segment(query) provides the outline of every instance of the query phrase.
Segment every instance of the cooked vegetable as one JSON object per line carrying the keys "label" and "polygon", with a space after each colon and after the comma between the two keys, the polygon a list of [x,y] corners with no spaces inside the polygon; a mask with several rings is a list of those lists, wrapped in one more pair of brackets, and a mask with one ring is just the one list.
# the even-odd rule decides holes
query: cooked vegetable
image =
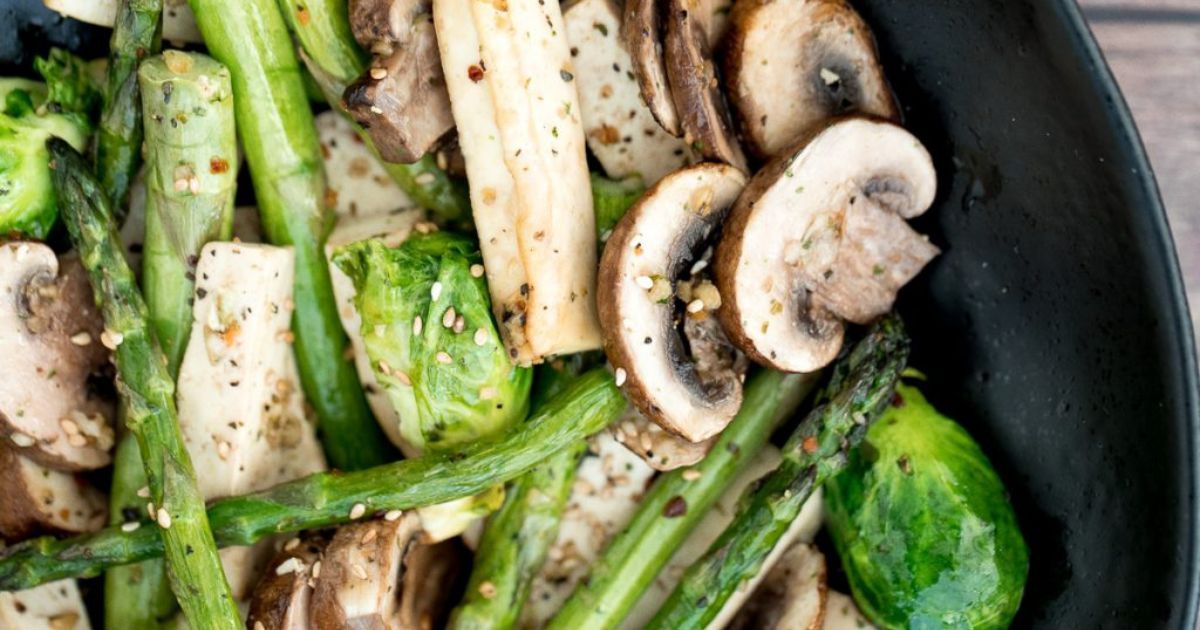
{"label": "cooked vegetable", "polygon": [[625,4],[620,34],[631,56],[632,62],[631,67],[639,85],[641,97],[657,122],[669,135],[683,136],[680,118],[668,82],[663,40],[665,29],[662,6],[658,0],[628,0]]}
{"label": "cooked vegetable", "polygon": [[254,629],[259,624],[273,630],[311,630],[311,598],[315,583],[313,572],[320,573],[316,566],[330,540],[320,533],[310,533],[286,543],[267,567],[251,595],[246,626]]}
{"label": "cooked vegetable", "polygon": [[0,384],[0,432],[20,454],[48,467],[69,471],[98,469],[108,464],[115,435],[112,428],[113,404],[94,392],[88,381],[107,366],[108,353],[101,343],[103,321],[94,303],[86,272],[75,256],[63,257],[61,263],[48,246],[32,242],[15,241],[0,245],[0,355],[8,358]]}
{"label": "cooked vegetable", "polygon": [[823,626],[824,630],[876,630],[874,626],[864,617],[850,596],[830,589],[827,593],[827,599]]}
{"label": "cooked vegetable", "polygon": [[[117,20],[118,6],[123,0],[43,0],[46,6],[64,15],[80,21],[106,27],[113,27]],[[190,8],[185,0],[162,0],[162,38],[171,42],[198,43],[203,41]]]}
{"label": "cooked vegetable", "polygon": [[[692,442],[701,442],[714,436],[732,420],[742,403],[741,378],[744,368],[711,316],[722,300],[710,283],[703,282],[703,254],[746,182],[743,173],[726,165],[706,163],[679,170],[664,178],[635,204],[619,223],[605,246],[600,268],[597,299],[604,332],[605,351],[631,401],[641,413],[664,428]],[[681,301],[676,299],[685,280],[690,294]],[[702,284],[712,291],[700,292]]]}
{"label": "cooked vegetable", "polygon": [[413,236],[394,249],[376,240],[361,241],[340,249],[333,259],[354,282],[357,293],[355,303],[362,320],[362,338],[377,377],[400,416],[400,434],[412,452],[434,452],[452,449],[498,434],[526,416],[531,378],[530,370],[513,366],[502,346],[492,316],[475,246],[468,240],[445,232]]}
{"label": "cooked vegetable", "polygon": [[634,407],[631,407],[620,421],[608,429],[614,438],[656,470],[667,471],[694,464],[704,458],[716,442],[716,435],[701,442],[694,442],[670,432],[648,419]]}
{"label": "cooked vegetable", "polygon": [[908,356],[908,339],[898,318],[891,315],[872,326],[868,334],[838,366],[810,415],[794,430],[782,450],[781,464],[741,499],[737,516],[701,558],[691,566],[647,628],[701,627],[713,621],[743,583],[757,576],[782,537],[787,533],[810,495],[832,476],[845,467],[849,449],[861,441],[867,427],[887,406]]}
{"label": "cooked vegetable", "polygon": [[[432,454],[356,472],[320,473],[253,494],[215,501],[210,508],[214,536],[221,545],[246,545],[269,535],[335,525],[381,511],[402,510],[437,504],[475,495],[521,475],[544,461],[546,453],[556,452],[602,429],[619,415],[626,403],[606,371],[598,368],[582,376],[525,421],[494,440],[472,444],[453,454]],[[152,528],[144,526],[128,533],[114,526],[91,535],[59,540],[45,537],[29,540],[6,549],[0,557],[0,590],[25,588],[64,577],[92,576],[110,566],[140,561],[163,554],[163,544]]]}
{"label": "cooked vegetable", "polygon": [[897,125],[868,118],[854,117],[832,121],[780,156],[752,178],[728,218],[715,256],[716,282],[724,305],[717,313],[731,340],[755,361],[786,371],[811,371],[829,363],[842,347],[843,319],[864,324],[890,310],[899,289],[914,277],[939,251],[904,221],[921,214],[932,204],[937,179],[929,154],[916,138]]}
{"label": "cooked vegetable", "polygon": [[136,437],[149,484],[150,500],[166,554],[172,588],[191,626],[198,628],[237,628],[241,622],[218,558],[191,462],[178,427],[173,393],[175,389],[146,315],[146,308],[123,256],[107,198],[75,149],[58,138],[46,142],[52,159],[55,191],[69,232],[92,279],[95,295],[105,317],[105,336],[114,348],[127,429]]}
{"label": "cooked vegetable", "polygon": [[737,114],[744,139],[753,153],[766,160],[789,148],[809,129],[831,117],[859,112],[899,122],[900,112],[882,69],[870,28],[845,0],[804,0],[798,1],[763,0],[735,3],[731,16],[732,26],[723,65],[729,100]]}
{"label": "cooked vegetable", "polygon": [[86,630],[90,627],[84,602],[75,580],[64,580],[60,582],[50,583],[28,590],[13,592],[0,592],[0,627],[27,630]]}
{"label": "cooked vegetable", "polygon": [[583,133],[570,55],[558,3],[532,0],[508,0],[496,4],[474,0],[434,0],[434,21],[451,104],[468,172],[473,209],[494,309],[510,356],[522,365],[543,361],[547,356],[596,349],[601,341],[595,306],[596,243]]}
{"label": "cooked vegetable", "polygon": [[873,623],[890,628],[929,626],[971,628],[1007,628],[1012,621],[1021,600],[1028,569],[1028,551],[1003,485],[980,448],[960,426],[933,408],[916,387],[902,384],[880,422],[871,428],[862,447],[851,453],[848,468],[830,482],[826,496],[832,534],[856,600]]}
{"label": "cooked vegetable", "polygon": [[789,547],[769,570],[765,567],[759,574],[765,574],[762,582],[728,624],[720,624],[735,630],[822,630],[827,606],[827,567],[825,557],[816,547],[804,542]]}
{"label": "cooked vegetable", "polygon": [[45,146],[46,139],[59,136],[80,150],[84,147],[92,130],[91,113],[99,96],[87,81],[83,62],[58,49],[52,49],[48,57],[35,62],[45,84],[21,79],[0,79],[0,234],[24,236],[44,240],[57,220],[57,210]]}
{"label": "cooked vegetable", "polygon": [[250,169],[266,236],[273,244],[294,246],[296,261],[295,313],[293,323],[296,351],[302,383],[317,414],[324,447],[332,465],[349,471],[364,468],[390,460],[388,443],[372,419],[352,364],[345,357],[347,341],[338,318],[323,243],[328,231],[325,182],[320,170],[320,151],[311,114],[283,18],[273,0],[192,0],[192,7],[211,54],[229,68],[232,78],[238,129]]}
{"label": "cooked vegetable", "polygon": [[618,222],[647,189],[639,177],[630,177],[618,180],[609,179],[596,174],[591,174],[591,186],[596,227],[597,232],[602,243],[607,241]]}
{"label": "cooked vegetable", "polygon": [[163,0],[118,0],[113,21],[113,31],[109,41],[109,52],[103,91],[103,105],[92,155],[97,175],[109,198],[113,203],[117,220],[120,224],[125,213],[127,195],[142,160],[143,120],[137,66],[147,56],[158,52],[161,46]]}
{"label": "cooked vegetable", "polygon": [[775,372],[761,372],[752,378],[746,389],[745,403],[741,411],[723,432],[708,456],[694,467],[665,473],[658,478],[642,500],[632,520],[612,541],[591,568],[591,572],[549,624],[554,629],[606,628],[616,626],[634,605],[646,587],[666,564],[673,552],[701,520],[726,487],[765,445],[772,431],[779,422],[790,416],[810,389],[814,379],[804,375],[785,375]]}
{"label": "cooked vegetable", "polygon": [[0,446],[0,494],[3,498],[3,504],[0,508],[0,535],[6,540],[21,540],[35,533],[51,533],[74,534],[98,530],[104,526],[108,512],[104,495],[86,480],[75,475],[44,467],[16,453],[14,448],[6,443]]}

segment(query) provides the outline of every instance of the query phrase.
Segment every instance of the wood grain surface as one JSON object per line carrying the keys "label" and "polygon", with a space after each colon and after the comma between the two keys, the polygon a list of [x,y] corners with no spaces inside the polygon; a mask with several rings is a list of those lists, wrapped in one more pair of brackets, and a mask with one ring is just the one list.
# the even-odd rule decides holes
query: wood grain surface
{"label": "wood grain surface", "polygon": [[1200,332],[1200,0],[1080,0],[1081,5],[1130,106],[1157,178],[1168,213],[1191,305],[1193,322]]}

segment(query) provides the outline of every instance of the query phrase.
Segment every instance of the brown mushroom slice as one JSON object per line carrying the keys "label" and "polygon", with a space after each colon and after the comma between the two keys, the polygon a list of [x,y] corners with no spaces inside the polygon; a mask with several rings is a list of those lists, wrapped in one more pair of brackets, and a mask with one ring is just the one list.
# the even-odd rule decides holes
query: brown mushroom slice
{"label": "brown mushroom slice", "polygon": [[246,623],[247,628],[258,628],[259,623],[264,630],[310,630],[310,603],[313,591],[314,577],[321,575],[319,563],[329,540],[319,535],[309,535],[287,541],[269,564],[254,588],[250,598],[249,613]]}
{"label": "brown mushroom slice", "polygon": [[[668,80],[664,48],[665,25],[663,21],[661,0],[626,0],[621,28],[621,36],[631,56],[631,70],[637,80],[643,101],[663,130],[674,136],[683,136],[683,130]],[[615,71],[624,71],[623,67],[615,67]]]}
{"label": "brown mushroom slice", "polygon": [[788,549],[769,571],[762,582],[726,627],[732,630],[821,630],[824,625],[827,603],[827,569],[825,557],[816,547],[805,543],[799,543]]}
{"label": "brown mushroom slice", "polygon": [[431,3],[400,0],[385,2],[371,0],[364,2],[352,2],[350,17],[355,35],[374,55],[366,72],[347,88],[343,96],[348,113],[366,129],[383,159],[392,162],[412,163],[420,159],[454,128],[431,12]]}
{"label": "brown mushroom slice", "polygon": [[7,540],[21,540],[35,533],[73,534],[95,531],[106,525],[107,503],[105,495],[85,480],[73,474],[49,469],[17,454],[12,447],[0,444],[0,496],[5,497],[0,503],[0,536]]}
{"label": "brown mushroom slice", "polygon": [[88,613],[79,590],[76,580],[68,579],[48,583],[25,590],[0,592],[0,627],[9,630],[90,630]]}
{"label": "brown mushroom slice", "polygon": [[730,216],[716,254],[716,278],[725,306],[717,313],[732,341],[755,360],[784,371],[810,372],[830,363],[841,347],[844,329],[842,317],[862,322],[889,310],[896,292],[938,252],[900,218],[920,215],[932,203],[937,181],[930,156],[918,140],[899,126],[876,119],[853,117],[833,121],[766,166],[749,183]]}
{"label": "brown mushroom slice", "polygon": [[685,143],[662,129],[642,99],[638,82],[629,70],[633,62],[620,36],[621,8],[616,0],[576,0],[565,7],[564,18],[574,64],[583,124],[588,146],[609,177],[618,178],[639,174],[646,185],[652,185],[663,176],[689,162],[689,152]]}
{"label": "brown mushroom slice", "polygon": [[39,243],[18,241],[0,245],[0,355],[8,357],[0,384],[0,437],[6,438],[24,456],[52,468],[71,471],[97,469],[108,464],[114,438],[111,401],[98,397],[88,383],[97,371],[107,368],[108,351],[101,342],[115,343],[113,337],[104,333],[103,322],[95,305],[87,275],[76,258],[64,257],[61,265],[51,248]]}
{"label": "brown mushroom slice", "polygon": [[754,0],[736,4],[723,67],[728,97],[738,117],[744,140],[754,154],[766,160],[793,145],[804,131],[831,117],[858,112],[898,121],[899,110],[881,66],[871,30],[845,0]]}
{"label": "brown mushroom slice", "polygon": [[601,260],[598,301],[603,324],[606,354],[616,373],[618,382],[641,413],[664,428],[692,442],[703,442],[721,431],[739,410],[742,398],[741,381],[733,366],[717,361],[698,365],[690,355],[689,342],[679,331],[678,319],[710,317],[709,311],[680,304],[676,297],[677,285],[690,273],[710,239],[714,238],[729,209],[745,186],[745,177],[738,169],[723,164],[705,163],[675,171],[647,192],[618,223],[607,243]]}
{"label": "brown mushroom slice", "polygon": [[655,470],[666,471],[694,464],[703,459],[716,441],[716,437],[700,442],[692,442],[668,431],[648,419],[635,408],[630,407],[619,422],[607,429],[612,436],[629,450],[637,455]]}
{"label": "brown mushroom slice", "polygon": [[468,578],[472,555],[459,539],[451,539],[434,544],[418,544],[413,546],[404,560],[404,575],[399,604],[394,621],[396,630],[426,630],[445,627],[450,612],[459,599]]}
{"label": "brown mushroom slice", "polygon": [[678,113],[685,142],[704,158],[727,163],[746,172],[747,162],[735,133],[729,110],[722,92],[716,66],[711,56],[704,21],[689,7],[689,0],[664,0],[666,7],[664,16],[665,26],[664,48],[668,83]]}

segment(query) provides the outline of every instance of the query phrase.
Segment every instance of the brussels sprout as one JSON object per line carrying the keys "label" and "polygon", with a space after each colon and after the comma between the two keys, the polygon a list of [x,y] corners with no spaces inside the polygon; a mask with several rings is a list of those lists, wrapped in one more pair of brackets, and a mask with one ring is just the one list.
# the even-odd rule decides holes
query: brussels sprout
{"label": "brussels sprout", "polygon": [[1008,628],[1022,597],[1028,566],[1028,551],[1003,485],[980,448],[958,424],[938,413],[915,387],[900,384],[894,402],[869,431],[863,445],[852,453],[849,467],[825,486],[828,522],[856,601],[873,622],[886,628]]}
{"label": "brussels sprout", "polygon": [[640,177],[633,176],[618,180],[609,179],[600,175],[591,173],[591,183],[596,229],[602,241],[626,212],[641,196],[645,192],[645,188]]}
{"label": "brussels sprout", "polygon": [[362,337],[373,368],[400,417],[400,436],[416,451],[437,451],[450,449],[497,434],[525,417],[532,377],[529,369],[515,367],[509,360],[494,322],[477,247],[467,239],[446,233],[415,235],[394,249],[375,239],[353,243],[334,252],[334,262],[353,280],[357,293],[355,304],[362,319]]}
{"label": "brussels sprout", "polygon": [[51,135],[61,137],[78,150],[82,150],[92,130],[92,121],[98,102],[98,94],[88,77],[85,63],[67,53],[54,48],[49,57],[35,62],[47,83],[12,78],[0,79],[0,235],[16,234],[35,239],[44,239],[58,217],[48,164],[49,156],[44,144]]}

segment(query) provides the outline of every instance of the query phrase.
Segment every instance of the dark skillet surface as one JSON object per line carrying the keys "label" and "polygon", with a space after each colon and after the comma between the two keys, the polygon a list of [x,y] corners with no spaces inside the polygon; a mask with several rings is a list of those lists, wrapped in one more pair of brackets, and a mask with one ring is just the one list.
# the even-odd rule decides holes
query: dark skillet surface
{"label": "dark skillet surface", "polygon": [[[900,305],[915,338],[914,365],[929,375],[931,398],[975,434],[1008,484],[1031,549],[1030,581],[1016,626],[1054,628],[1194,628],[1198,585],[1196,437],[1200,428],[1200,404],[1192,339],[1179,275],[1161,204],[1129,114],[1072,0],[856,0],[855,5],[875,30],[890,78],[904,107],[907,124],[933,152],[941,179],[936,207],[917,224],[946,251],[903,295]],[[29,55],[53,43],[103,52],[107,32],[79,28],[46,15],[37,0],[0,0],[0,68],[28,67]]]}

